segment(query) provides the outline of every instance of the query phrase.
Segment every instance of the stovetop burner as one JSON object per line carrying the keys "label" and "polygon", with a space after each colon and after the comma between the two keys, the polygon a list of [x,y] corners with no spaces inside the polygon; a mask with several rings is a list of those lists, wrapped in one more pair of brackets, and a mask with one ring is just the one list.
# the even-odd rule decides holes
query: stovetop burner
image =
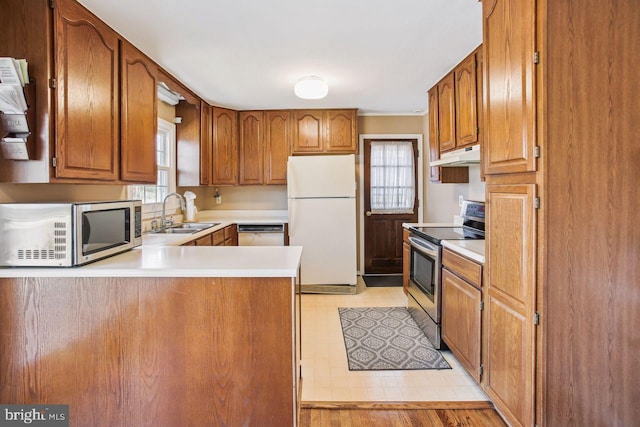
{"label": "stovetop burner", "polygon": [[440,246],[442,240],[475,240],[484,239],[485,219],[485,207],[484,202],[464,201],[461,213],[463,220],[463,226],[433,227],[424,226],[410,227],[409,229],[424,239]]}

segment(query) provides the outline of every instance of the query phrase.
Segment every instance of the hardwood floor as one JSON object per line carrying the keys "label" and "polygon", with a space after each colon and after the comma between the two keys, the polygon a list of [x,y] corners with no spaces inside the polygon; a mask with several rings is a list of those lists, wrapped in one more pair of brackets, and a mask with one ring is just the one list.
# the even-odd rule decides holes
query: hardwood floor
{"label": "hardwood floor", "polygon": [[400,427],[404,426],[445,427],[507,427],[494,408],[481,406],[477,409],[459,408],[447,408],[447,405],[428,405],[422,408],[418,405],[405,404],[367,404],[363,402],[363,404],[346,405],[342,404],[336,405],[303,405],[300,414],[300,427],[332,427],[389,426]]}

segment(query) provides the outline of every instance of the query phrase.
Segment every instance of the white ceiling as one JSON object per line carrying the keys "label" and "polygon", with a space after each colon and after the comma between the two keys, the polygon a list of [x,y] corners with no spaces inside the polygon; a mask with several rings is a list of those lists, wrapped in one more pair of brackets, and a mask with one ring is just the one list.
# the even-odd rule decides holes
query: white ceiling
{"label": "white ceiling", "polygon": [[[476,0],[188,0],[79,0],[90,10],[207,101],[212,104],[241,110],[289,108],[360,108],[360,114],[423,114],[427,109],[426,91],[463,58],[481,43],[481,3]],[[323,100],[303,100],[295,98],[293,84],[304,75],[318,75],[329,83],[329,95]]]}

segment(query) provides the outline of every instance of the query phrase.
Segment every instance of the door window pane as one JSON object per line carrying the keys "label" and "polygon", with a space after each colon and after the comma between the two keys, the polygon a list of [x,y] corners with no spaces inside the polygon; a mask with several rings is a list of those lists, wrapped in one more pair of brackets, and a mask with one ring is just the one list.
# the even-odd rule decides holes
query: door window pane
{"label": "door window pane", "polygon": [[415,198],[415,171],[413,145],[410,141],[371,141],[370,168],[370,200],[372,213],[379,214],[413,213]]}

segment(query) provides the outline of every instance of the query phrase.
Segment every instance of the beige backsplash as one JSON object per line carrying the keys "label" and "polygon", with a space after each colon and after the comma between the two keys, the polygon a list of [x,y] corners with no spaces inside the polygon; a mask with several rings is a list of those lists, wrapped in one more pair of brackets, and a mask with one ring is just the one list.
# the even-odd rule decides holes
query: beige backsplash
{"label": "beige backsplash", "polygon": [[[247,186],[227,187],[223,186],[215,187],[179,187],[177,191],[181,194],[188,190],[196,194],[195,204],[199,210],[287,210],[287,191],[285,185],[265,185],[263,186]],[[216,187],[219,189],[222,200],[222,204],[217,204],[213,196]]]}

